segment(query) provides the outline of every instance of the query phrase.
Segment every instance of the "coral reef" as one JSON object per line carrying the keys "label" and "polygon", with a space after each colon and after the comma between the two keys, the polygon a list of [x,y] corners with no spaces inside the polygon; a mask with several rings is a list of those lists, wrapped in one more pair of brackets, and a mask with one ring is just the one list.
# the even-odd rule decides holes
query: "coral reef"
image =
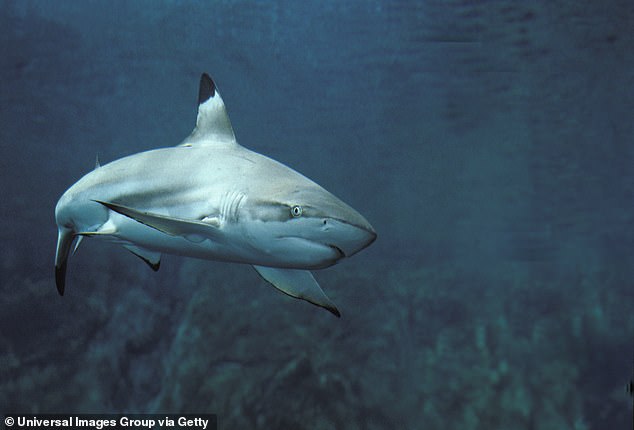
{"label": "coral reef", "polygon": [[[455,268],[410,268],[405,264],[368,268],[352,265],[317,274],[344,314],[340,321],[314,307],[279,294],[244,266],[185,261],[180,272],[176,296],[168,297],[165,284],[152,292],[152,277],[117,274],[94,284],[92,291],[67,299],[72,303],[51,306],[42,281],[22,280],[18,295],[2,297],[3,327],[19,327],[6,319],[19,320],[26,307],[37,306],[38,320],[22,326],[22,331],[2,331],[1,402],[11,410],[35,412],[57,411],[217,412],[220,428],[376,429],[385,428],[411,428],[423,422],[427,428],[464,429],[515,428],[536,429],[567,428],[582,429],[603,428],[627,422],[628,404],[624,388],[634,316],[628,311],[618,273],[587,272],[559,279],[537,280],[517,264],[499,268],[497,280],[482,272],[463,272]],[[127,285],[108,293],[114,284]]]}

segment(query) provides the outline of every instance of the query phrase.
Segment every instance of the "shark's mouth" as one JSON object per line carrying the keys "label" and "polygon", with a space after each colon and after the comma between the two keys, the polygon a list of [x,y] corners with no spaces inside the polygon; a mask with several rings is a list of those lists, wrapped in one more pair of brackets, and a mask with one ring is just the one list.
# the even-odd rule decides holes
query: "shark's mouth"
{"label": "shark's mouth", "polygon": [[338,261],[338,259],[346,257],[346,256],[342,249],[336,246],[337,245],[328,244],[329,247],[336,251],[339,255],[337,258]]}
{"label": "shark's mouth", "polygon": [[287,246],[293,245],[294,249],[284,252],[294,252],[304,254],[313,254],[313,259],[311,264],[315,263],[314,267],[319,268],[328,267],[334,264],[341,259],[346,257],[346,253],[339,246],[329,243],[313,240],[298,236],[280,236],[277,238],[287,241]]}

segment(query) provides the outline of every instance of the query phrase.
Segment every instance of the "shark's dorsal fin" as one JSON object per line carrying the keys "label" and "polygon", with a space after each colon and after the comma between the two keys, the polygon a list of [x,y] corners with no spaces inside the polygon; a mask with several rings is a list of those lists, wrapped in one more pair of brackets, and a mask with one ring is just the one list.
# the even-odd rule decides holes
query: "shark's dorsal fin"
{"label": "shark's dorsal fin", "polygon": [[196,126],[192,132],[179,146],[189,147],[190,146],[207,145],[223,147],[237,145],[234,133],[223,101],[211,77],[207,74],[203,72],[200,82],[198,104],[198,112]]}

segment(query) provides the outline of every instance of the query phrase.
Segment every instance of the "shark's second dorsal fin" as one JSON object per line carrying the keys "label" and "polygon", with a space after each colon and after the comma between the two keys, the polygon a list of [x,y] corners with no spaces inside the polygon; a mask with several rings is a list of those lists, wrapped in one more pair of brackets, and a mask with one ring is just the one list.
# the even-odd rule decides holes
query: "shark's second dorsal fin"
{"label": "shark's second dorsal fin", "polygon": [[192,132],[179,146],[194,146],[201,145],[224,146],[231,146],[237,144],[233,130],[223,101],[211,77],[207,74],[203,72],[200,82],[198,104],[198,112],[196,126]]}

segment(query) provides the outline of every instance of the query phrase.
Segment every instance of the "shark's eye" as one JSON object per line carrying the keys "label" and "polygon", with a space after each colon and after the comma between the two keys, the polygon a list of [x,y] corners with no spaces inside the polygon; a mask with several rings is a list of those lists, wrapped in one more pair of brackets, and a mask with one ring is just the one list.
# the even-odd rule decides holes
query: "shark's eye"
{"label": "shark's eye", "polygon": [[291,207],[291,215],[294,217],[300,217],[302,214],[302,207],[298,205],[296,205]]}

